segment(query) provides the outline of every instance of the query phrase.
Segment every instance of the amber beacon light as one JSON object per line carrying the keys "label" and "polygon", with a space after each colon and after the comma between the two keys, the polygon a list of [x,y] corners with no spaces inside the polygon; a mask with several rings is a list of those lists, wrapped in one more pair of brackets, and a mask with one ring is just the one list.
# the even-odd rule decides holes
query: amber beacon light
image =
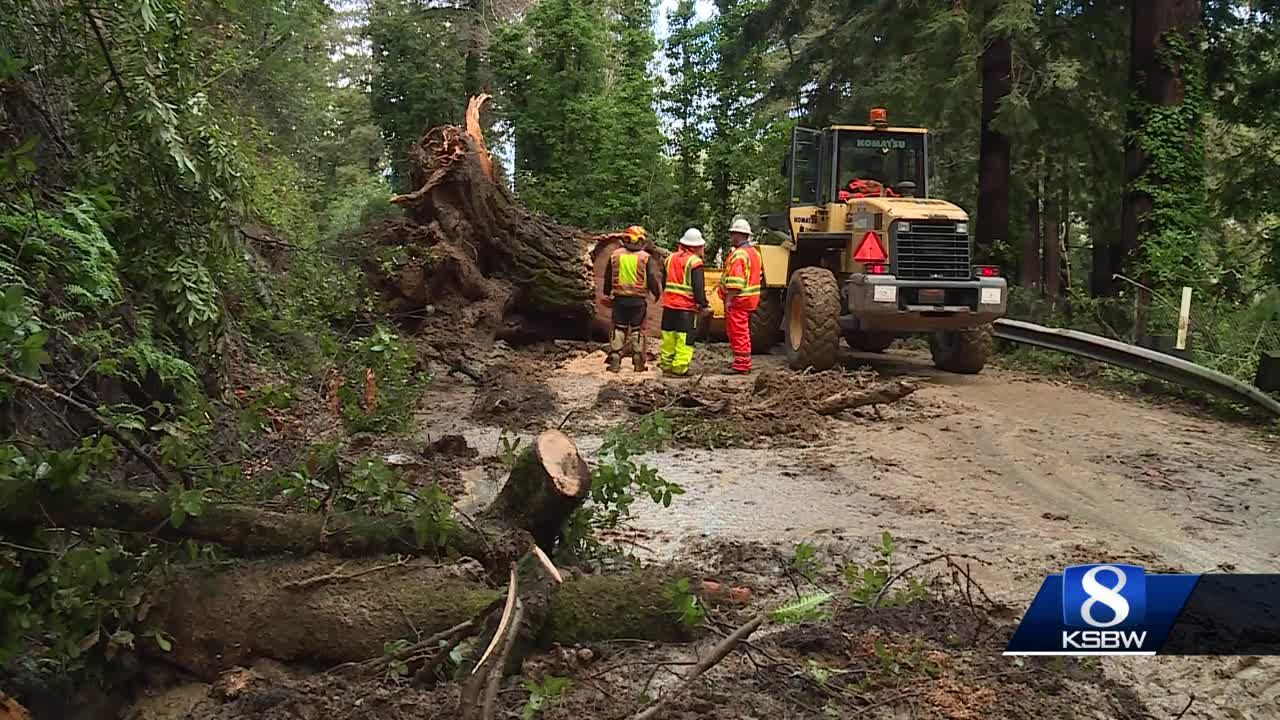
{"label": "amber beacon light", "polygon": [[874,127],[888,127],[887,112],[886,108],[872,108],[870,112],[870,124]]}

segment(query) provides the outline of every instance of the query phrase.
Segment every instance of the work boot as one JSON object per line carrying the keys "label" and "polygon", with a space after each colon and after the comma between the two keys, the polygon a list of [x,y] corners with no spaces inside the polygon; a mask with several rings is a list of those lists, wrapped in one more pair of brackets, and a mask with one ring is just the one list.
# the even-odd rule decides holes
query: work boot
{"label": "work boot", "polygon": [[643,353],[638,353],[633,356],[633,368],[634,372],[646,372],[646,357]]}
{"label": "work boot", "polygon": [[621,369],[621,357],[619,353],[610,352],[607,357],[606,362],[606,368],[608,372],[615,373],[619,373]]}

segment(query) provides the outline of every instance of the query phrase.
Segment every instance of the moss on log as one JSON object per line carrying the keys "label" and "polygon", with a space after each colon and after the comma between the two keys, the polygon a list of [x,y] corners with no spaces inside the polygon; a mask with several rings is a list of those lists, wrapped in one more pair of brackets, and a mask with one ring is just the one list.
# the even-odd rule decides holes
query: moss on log
{"label": "moss on log", "polygon": [[[231,569],[182,571],[156,593],[157,605],[148,621],[159,625],[173,637],[173,650],[163,656],[169,661],[201,677],[210,679],[229,667],[248,664],[255,656],[325,667],[382,656],[385,643],[426,636],[497,609],[505,591],[486,584],[460,566],[441,567],[421,558],[401,564],[371,559],[344,563],[322,555],[300,560],[253,561]],[[536,594],[545,597],[550,609],[534,635],[543,645],[582,643],[625,637],[667,642],[688,637],[667,594],[675,575],[670,571],[654,569],[613,576],[585,576]]]}

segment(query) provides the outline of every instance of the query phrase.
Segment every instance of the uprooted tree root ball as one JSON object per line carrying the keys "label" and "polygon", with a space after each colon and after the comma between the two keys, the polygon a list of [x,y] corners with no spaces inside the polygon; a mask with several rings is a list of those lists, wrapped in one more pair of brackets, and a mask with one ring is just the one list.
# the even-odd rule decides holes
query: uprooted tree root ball
{"label": "uprooted tree root ball", "polygon": [[703,376],[676,383],[648,379],[640,383],[610,382],[597,395],[597,406],[620,405],[638,416],[658,411],[679,420],[674,425],[674,438],[688,445],[714,447],[745,445],[762,439],[792,446],[822,443],[831,419],[858,408],[871,407],[875,413],[879,406],[895,403],[911,395],[918,387],[917,383],[904,379],[882,380],[872,371],[847,372],[838,370],[800,374],[779,370],[768,370],[743,383],[704,382]]}

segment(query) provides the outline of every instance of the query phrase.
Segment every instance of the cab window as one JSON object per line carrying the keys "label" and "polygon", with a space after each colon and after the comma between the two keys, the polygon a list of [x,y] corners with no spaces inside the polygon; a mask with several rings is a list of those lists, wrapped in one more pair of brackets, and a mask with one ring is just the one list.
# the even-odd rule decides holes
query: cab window
{"label": "cab window", "polygon": [[924,135],[874,132],[839,131],[837,141],[836,190],[848,189],[849,183],[856,179],[871,180],[892,188],[902,181],[909,181],[915,183],[915,196],[925,196],[924,169]]}

